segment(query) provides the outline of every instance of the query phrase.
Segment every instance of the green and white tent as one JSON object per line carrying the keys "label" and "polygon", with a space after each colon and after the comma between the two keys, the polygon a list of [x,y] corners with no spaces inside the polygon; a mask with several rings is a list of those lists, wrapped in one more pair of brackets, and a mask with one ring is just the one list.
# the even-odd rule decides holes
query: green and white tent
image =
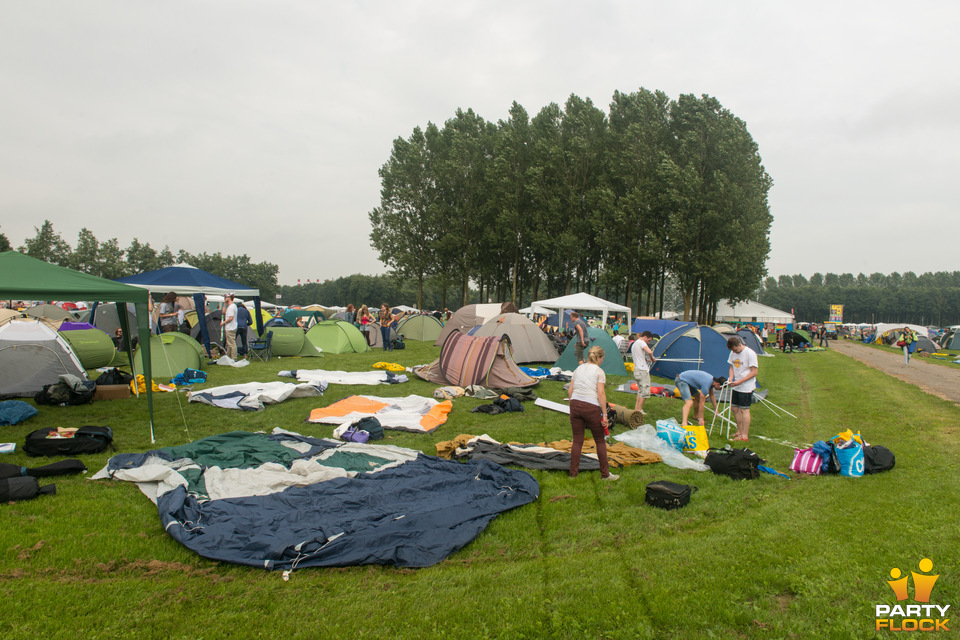
{"label": "green and white tent", "polygon": [[397,329],[397,333],[403,336],[404,340],[417,340],[421,342],[433,342],[440,337],[440,332],[443,331],[443,323],[433,316],[421,313],[414,316],[408,316],[400,321],[400,325]]}
{"label": "green and white tent", "polygon": [[342,353],[362,353],[370,350],[362,333],[351,323],[340,320],[330,320],[317,323],[307,333],[307,337],[315,345],[327,353],[337,354]]}
{"label": "green and white tent", "polygon": [[322,355],[301,327],[284,327],[274,326],[265,328],[264,335],[272,331],[271,349],[272,355],[283,357],[318,357]]}

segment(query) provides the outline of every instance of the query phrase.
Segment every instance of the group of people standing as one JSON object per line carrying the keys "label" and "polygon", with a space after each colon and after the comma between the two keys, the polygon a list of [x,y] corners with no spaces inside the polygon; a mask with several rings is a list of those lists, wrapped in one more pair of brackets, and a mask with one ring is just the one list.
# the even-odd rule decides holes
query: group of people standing
{"label": "group of people standing", "polygon": [[[705,423],[704,414],[705,402],[708,397],[717,411],[718,405],[715,393],[728,385],[731,390],[731,408],[736,426],[732,441],[748,441],[751,421],[750,407],[753,402],[753,393],[757,387],[758,359],[756,352],[745,345],[739,337],[733,336],[727,340],[729,372],[727,377],[715,377],[708,372],[694,369],[681,372],[675,379],[676,387],[684,403],[682,409],[682,425],[687,426],[691,408],[695,406],[694,417],[702,427]],[[580,460],[587,430],[591,432],[595,443],[601,476],[605,480],[617,480],[619,476],[610,472],[605,438],[608,433],[607,414],[610,408],[605,392],[606,376],[601,366],[606,355],[602,347],[595,346],[588,349],[585,362],[578,358],[579,366],[574,372],[568,387],[568,399],[570,403],[570,421],[573,438],[569,474],[572,479],[579,474]],[[634,342],[631,347],[638,393],[635,409],[643,413],[645,399],[650,396],[650,369],[656,361],[650,348],[654,335],[646,330]],[[575,328],[575,339],[581,340],[581,332]]]}

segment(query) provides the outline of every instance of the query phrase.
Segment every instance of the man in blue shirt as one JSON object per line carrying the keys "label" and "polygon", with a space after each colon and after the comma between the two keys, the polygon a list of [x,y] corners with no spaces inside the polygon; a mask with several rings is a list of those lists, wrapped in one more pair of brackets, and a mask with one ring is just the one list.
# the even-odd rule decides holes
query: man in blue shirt
{"label": "man in blue shirt", "polygon": [[250,313],[242,303],[237,306],[237,324],[236,335],[238,347],[237,351],[240,356],[246,355],[248,351],[247,334],[248,328],[252,323],[252,317]]}
{"label": "man in blue shirt", "polygon": [[684,403],[682,410],[682,426],[687,427],[690,409],[694,403],[693,394],[697,393],[697,407],[695,411],[695,418],[701,426],[705,426],[704,411],[706,398],[709,396],[715,411],[717,410],[717,402],[715,397],[714,390],[719,390],[727,380],[723,377],[714,377],[706,371],[694,370],[687,370],[678,374],[675,381]]}

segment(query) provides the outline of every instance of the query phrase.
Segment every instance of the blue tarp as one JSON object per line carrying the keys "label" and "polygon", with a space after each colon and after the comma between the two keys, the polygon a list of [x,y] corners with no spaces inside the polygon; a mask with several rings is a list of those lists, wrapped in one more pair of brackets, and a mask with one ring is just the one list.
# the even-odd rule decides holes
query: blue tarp
{"label": "blue tarp", "polygon": [[709,372],[714,377],[726,377],[729,372],[729,350],[726,345],[726,338],[711,327],[700,326],[698,327],[682,327],[675,329],[663,337],[654,347],[654,356],[657,360],[650,374],[673,380],[680,372],[687,370],[701,370]]}

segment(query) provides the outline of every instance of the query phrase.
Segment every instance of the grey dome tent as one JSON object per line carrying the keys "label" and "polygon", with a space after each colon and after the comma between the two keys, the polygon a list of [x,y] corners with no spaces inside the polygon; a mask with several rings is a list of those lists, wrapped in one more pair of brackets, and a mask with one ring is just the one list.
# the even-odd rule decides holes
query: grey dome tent
{"label": "grey dome tent", "polygon": [[441,346],[445,343],[446,339],[454,330],[465,334],[475,327],[482,325],[488,320],[504,313],[519,313],[517,307],[511,302],[500,303],[478,304],[465,305],[456,311],[445,324],[434,345]]}
{"label": "grey dome tent", "polygon": [[61,374],[70,374],[86,380],[86,373],[79,359],[62,335],[39,320],[14,320],[0,326],[0,397],[31,397],[47,385],[57,383]]}
{"label": "grey dome tent", "polygon": [[480,337],[508,335],[510,339],[514,360],[519,363],[544,362],[556,362],[558,354],[553,342],[537,325],[523,315],[512,313],[499,315],[483,324],[473,335]]}

